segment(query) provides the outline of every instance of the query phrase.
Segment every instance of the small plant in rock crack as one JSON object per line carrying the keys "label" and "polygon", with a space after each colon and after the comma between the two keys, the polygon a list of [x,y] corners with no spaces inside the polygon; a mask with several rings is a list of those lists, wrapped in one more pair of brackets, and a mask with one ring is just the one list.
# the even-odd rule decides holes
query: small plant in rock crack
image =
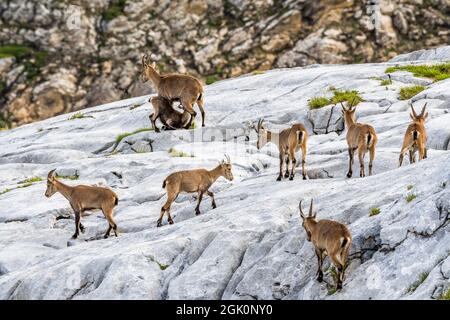
{"label": "small plant in rock crack", "polygon": [[185,152],[176,150],[177,149],[171,148],[168,151],[169,155],[172,157],[194,157],[194,154],[189,154]]}
{"label": "small plant in rock crack", "polygon": [[420,274],[418,280],[415,281],[407,290],[408,293],[411,293],[415,291],[427,278],[429,274],[428,272],[424,272]]}
{"label": "small plant in rock crack", "polygon": [[86,118],[95,118],[92,116],[88,116],[80,112],[78,112],[72,115],[72,116],[68,118],[68,120],[72,120]]}
{"label": "small plant in rock crack", "polygon": [[412,201],[417,198],[417,195],[411,192],[412,193],[407,194],[406,199],[406,200],[408,203]]}
{"label": "small plant in rock crack", "polygon": [[42,178],[38,177],[30,177],[32,178],[28,178],[22,181],[19,181],[18,184],[27,184],[28,186],[36,182],[38,182],[42,181]]}
{"label": "small plant in rock crack", "polygon": [[0,191],[0,195],[2,195],[6,193],[11,191],[13,189],[7,188],[2,191]]}
{"label": "small plant in rock crack", "polygon": [[329,99],[325,97],[313,97],[308,101],[308,105],[310,110],[318,109],[330,104],[331,104],[330,99]]}
{"label": "small plant in rock crack", "polygon": [[380,209],[376,207],[372,208],[371,208],[369,215],[371,218],[371,216],[375,216],[379,214],[380,213]]}
{"label": "small plant in rock crack", "polygon": [[438,298],[438,300],[450,300],[450,289],[447,289],[447,291],[443,291],[443,292]]}
{"label": "small plant in rock crack", "polygon": [[410,86],[404,87],[400,89],[399,98],[401,100],[407,100],[415,96],[419,93],[426,89],[425,88],[424,86],[416,85],[412,85],[414,86]]}
{"label": "small plant in rock crack", "polygon": [[414,186],[411,184],[407,186],[407,190],[409,191],[413,189]]}

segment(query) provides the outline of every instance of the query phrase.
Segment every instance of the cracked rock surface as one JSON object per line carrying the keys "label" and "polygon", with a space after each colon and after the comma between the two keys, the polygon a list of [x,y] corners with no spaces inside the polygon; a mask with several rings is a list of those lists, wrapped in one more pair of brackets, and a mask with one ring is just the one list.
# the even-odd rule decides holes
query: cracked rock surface
{"label": "cracked rock surface", "polygon": [[[125,136],[117,143],[117,136],[150,127],[148,119],[151,108],[147,95],[86,109],[88,117],[68,120],[71,114],[59,116],[0,133],[0,294],[0,299],[345,299],[435,299],[449,288],[450,264],[450,153],[448,144],[450,116],[447,95],[450,79],[429,84],[426,90],[413,98],[416,108],[428,102],[429,121],[425,124],[429,134],[428,160],[398,168],[398,154],[409,119],[408,101],[398,101],[398,91],[411,76],[396,80],[387,88],[373,77],[383,77],[386,67],[393,64],[379,64],[326,66],[277,70],[215,83],[206,88],[206,127],[188,130],[154,132],[143,131]],[[345,177],[348,161],[344,130],[340,126],[340,108],[330,116],[331,105],[315,111],[308,110],[307,100],[316,95],[326,95],[330,87],[359,90],[365,101],[357,107],[358,121],[372,124],[380,137],[372,177],[349,179]],[[307,241],[298,215],[298,201],[315,199],[318,218],[334,219],[348,225],[353,237],[347,276],[342,291],[331,294],[332,272],[326,259],[324,282],[319,284],[314,278],[317,263],[312,244]],[[73,216],[68,202],[59,193],[48,199],[44,196],[46,172],[55,168],[64,183],[106,185],[114,189],[120,199],[114,215],[120,232],[118,238],[101,239],[107,225],[101,212],[94,211],[81,219],[87,231],[76,241],[69,240],[74,230]],[[196,201],[193,195],[181,194],[171,209],[174,224],[156,228],[156,221],[166,196],[161,186],[165,177],[173,171],[200,167],[213,168],[225,153],[231,157],[235,179],[231,182],[220,177],[210,190],[215,193],[217,208],[212,210],[210,198],[204,197],[198,217],[194,212]],[[310,134],[307,162],[308,180],[302,180],[299,166],[295,180],[275,182],[278,169],[278,152],[272,144],[256,151],[256,134],[248,129],[248,123],[256,121],[263,116],[269,128],[277,130],[296,122],[306,123]],[[27,186],[20,182],[32,177],[44,178]],[[379,215],[368,216],[374,207],[379,209]],[[425,273],[426,279],[417,283]]]}

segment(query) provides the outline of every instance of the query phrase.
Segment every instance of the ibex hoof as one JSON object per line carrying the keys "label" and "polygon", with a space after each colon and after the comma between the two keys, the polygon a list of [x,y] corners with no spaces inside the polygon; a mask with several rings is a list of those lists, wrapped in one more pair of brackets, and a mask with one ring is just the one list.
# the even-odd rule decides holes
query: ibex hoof
{"label": "ibex hoof", "polygon": [[294,178],[294,176],[290,176],[289,179],[290,180],[292,181]]}
{"label": "ibex hoof", "polygon": [[200,211],[196,211],[195,213],[196,215],[200,215]]}
{"label": "ibex hoof", "polygon": [[168,221],[169,224],[173,224],[175,222],[171,219],[169,220]]}
{"label": "ibex hoof", "polygon": [[320,284],[323,280],[323,275],[319,275],[317,278],[317,280]]}
{"label": "ibex hoof", "polygon": [[285,173],[284,176],[286,178],[290,177],[289,176],[289,173]]}
{"label": "ibex hoof", "polygon": [[162,225],[161,221],[157,221],[157,227],[161,227]]}
{"label": "ibex hoof", "polygon": [[158,133],[160,133],[161,132],[159,128],[155,128],[155,132]]}
{"label": "ibex hoof", "polygon": [[205,124],[202,124],[202,127],[205,127]]}
{"label": "ibex hoof", "polygon": [[212,206],[213,209],[216,209],[217,207],[214,203]]}
{"label": "ibex hoof", "polygon": [[336,287],[336,290],[341,290],[342,288],[342,284],[340,283],[338,283]]}
{"label": "ibex hoof", "polygon": [[279,177],[275,180],[277,181],[281,181],[282,177],[281,176],[277,176]]}
{"label": "ibex hoof", "polygon": [[110,236],[107,234],[106,234],[104,235],[104,239],[106,239]]}
{"label": "ibex hoof", "polygon": [[352,173],[350,172],[348,173],[347,174],[347,178],[351,178],[352,177]]}
{"label": "ibex hoof", "polygon": [[307,180],[306,176],[303,176],[303,180]]}
{"label": "ibex hoof", "polygon": [[70,238],[73,239],[77,239],[78,235],[76,234],[75,234]]}

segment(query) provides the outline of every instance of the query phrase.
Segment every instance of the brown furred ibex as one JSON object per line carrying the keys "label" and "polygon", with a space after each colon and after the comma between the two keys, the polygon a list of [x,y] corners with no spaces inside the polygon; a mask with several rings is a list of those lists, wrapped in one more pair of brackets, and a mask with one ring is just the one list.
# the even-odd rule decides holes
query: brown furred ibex
{"label": "brown furred ibex", "polygon": [[144,82],[151,80],[159,95],[171,101],[179,100],[184,109],[190,113],[194,118],[197,113],[193,110],[193,106],[196,102],[199,107],[202,117],[202,126],[205,126],[205,119],[203,86],[199,79],[192,76],[173,73],[171,74],[160,75],[156,68],[156,62],[150,63],[147,55],[144,55],[142,59],[143,68],[142,73],[142,79]]}
{"label": "brown furred ibex", "polygon": [[[270,142],[274,143],[279,148],[279,158],[280,162],[279,173],[277,181],[281,180],[283,176],[283,165],[286,158],[286,170],[283,177],[293,180],[295,173],[295,168],[296,162],[295,153],[300,149],[302,149],[302,174],[304,181],[307,177],[305,168],[307,151],[307,146],[308,134],[304,125],[299,123],[294,124],[289,128],[285,129],[278,133],[267,130],[264,126],[262,118],[254,128],[258,135],[257,146],[257,150],[261,149],[264,145]],[[289,162],[291,162],[291,170],[289,174]]]}
{"label": "brown furred ibex", "polygon": [[156,132],[160,132],[160,129],[156,125],[156,120],[159,118],[161,122],[168,130],[172,130],[184,128],[185,129],[189,129],[193,118],[191,114],[186,110],[182,113],[178,111],[173,108],[173,102],[163,97],[159,96],[155,96],[150,99],[150,101],[153,107],[153,113],[149,117],[153,128]]}
{"label": "brown furred ibex", "polygon": [[302,200],[299,204],[300,216],[302,220],[302,225],[306,232],[308,241],[314,245],[315,251],[318,261],[317,280],[322,283],[323,277],[322,267],[324,259],[328,254],[337,271],[336,289],[338,290],[342,288],[342,283],[344,279],[347,259],[352,240],[351,234],[346,226],[338,222],[330,220],[316,220],[316,213],[313,213],[313,200],[311,199],[310,207],[308,216],[305,215],[302,210]]}
{"label": "brown furred ibex", "polygon": [[75,239],[79,236],[80,229],[83,234],[85,229],[80,222],[81,217],[86,210],[101,209],[108,222],[108,228],[104,236],[106,239],[109,235],[112,229],[117,238],[117,226],[113,219],[113,209],[118,203],[118,197],[112,190],[103,187],[82,185],[72,186],[67,185],[57,180],[55,176],[55,169],[48,172],[47,183],[47,188],[45,194],[46,197],[50,197],[57,192],[60,192],[69,202],[75,214],[75,232],[71,238]]}
{"label": "brown furred ibex", "polygon": [[167,213],[169,224],[174,224],[170,214],[170,209],[171,205],[176,199],[180,192],[192,193],[197,192],[198,194],[198,202],[195,210],[197,215],[201,214],[199,208],[204,193],[205,193],[212,198],[212,208],[215,209],[216,205],[213,193],[209,189],[214,182],[221,176],[230,181],[233,181],[232,167],[230,159],[227,155],[226,157],[227,161],[221,161],[217,167],[211,170],[201,169],[187,170],[175,172],[169,175],[164,181],[162,187],[166,189],[167,193],[167,198],[166,202],[161,209],[160,217],[157,221],[157,227],[161,227],[164,213]]}
{"label": "brown furred ibex", "polygon": [[352,101],[349,108],[347,110],[341,102],[343,116],[345,125],[347,128],[347,133],[346,138],[348,146],[349,160],[349,167],[347,175],[349,179],[352,175],[352,168],[354,161],[354,153],[358,148],[358,154],[360,166],[360,177],[365,177],[364,158],[365,155],[368,151],[370,155],[369,164],[369,175],[372,175],[373,161],[375,157],[375,149],[378,139],[375,130],[371,125],[358,123],[357,124],[355,115],[356,107]]}
{"label": "brown furred ibex", "polygon": [[427,158],[427,150],[426,145],[427,139],[427,135],[425,127],[425,122],[428,116],[428,112],[425,113],[427,103],[426,102],[419,115],[417,115],[412,104],[410,105],[412,112],[410,116],[413,121],[408,127],[404,136],[403,144],[400,152],[399,161],[399,168],[402,164],[405,153],[409,151],[409,159],[410,163],[415,163],[415,154],[418,150],[419,156],[419,161]]}

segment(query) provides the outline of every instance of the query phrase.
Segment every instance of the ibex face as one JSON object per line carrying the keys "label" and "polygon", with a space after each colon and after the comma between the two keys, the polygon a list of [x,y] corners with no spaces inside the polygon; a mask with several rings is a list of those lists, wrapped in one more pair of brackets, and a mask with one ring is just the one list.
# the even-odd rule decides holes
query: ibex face
{"label": "ibex face", "polygon": [[[341,102],[342,109],[342,113],[344,117],[345,122],[347,123],[352,122],[356,122],[356,116],[355,112],[356,110],[356,106],[350,106],[347,110]],[[347,121],[350,120],[352,121]]]}
{"label": "ibex face", "polygon": [[232,181],[234,178],[232,172],[232,167],[230,159],[228,156],[226,156],[227,160],[227,162],[226,163],[223,159],[220,163],[221,171],[221,175],[227,179],[227,180]]}
{"label": "ibex face", "polygon": [[305,215],[302,210],[302,199],[299,204],[300,215],[302,219],[302,225],[305,230],[307,234],[307,239],[310,243],[311,239],[312,230],[312,225],[316,223],[316,214],[313,214],[313,200],[311,199],[310,207],[308,216],[305,216]]}
{"label": "ibex face", "polygon": [[422,109],[420,114],[418,116],[416,113],[412,104],[410,104],[410,105],[412,112],[410,115],[411,119],[415,122],[420,122],[418,123],[424,124],[428,116],[428,112],[425,113],[425,109],[427,105],[427,103],[426,102]]}
{"label": "ibex face", "polygon": [[156,71],[156,63],[154,62],[150,64],[149,58],[147,54],[145,54],[142,58],[142,63],[141,80],[143,83],[147,82],[150,78],[148,74],[148,70],[151,68],[154,71]]}
{"label": "ibex face", "polygon": [[267,137],[267,131],[264,126],[263,123],[263,119],[260,119],[258,122],[257,126],[254,126],[254,128],[256,132],[258,137],[257,142],[257,148],[258,150],[262,148],[268,142]]}
{"label": "ibex face", "polygon": [[47,188],[45,194],[45,196],[49,198],[57,192],[57,189],[54,184],[55,178],[55,168],[48,173],[47,184]]}

